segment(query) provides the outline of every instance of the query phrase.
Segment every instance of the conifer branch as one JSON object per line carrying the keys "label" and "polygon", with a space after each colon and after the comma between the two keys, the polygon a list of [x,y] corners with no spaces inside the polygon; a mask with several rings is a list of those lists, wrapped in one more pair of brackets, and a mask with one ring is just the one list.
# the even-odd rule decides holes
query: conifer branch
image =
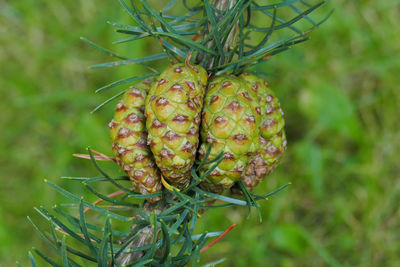
{"label": "conifer branch", "polygon": [[[239,183],[242,195],[235,197],[205,190],[201,185],[225,158],[223,151],[210,159],[211,145],[205,151],[203,160],[197,160],[188,170],[192,179],[187,186],[178,190],[163,179],[164,186],[162,191],[145,195],[135,191],[128,176],[116,177],[105,172],[100,165],[108,161],[117,163],[118,157],[110,157],[101,153],[88,149],[88,154],[73,154],[79,158],[90,159],[100,176],[94,177],[64,177],[72,181],[79,181],[84,189],[99,199],[93,203],[49,181],[45,180],[48,185],[72,202],[68,207],[77,209],[77,214],[72,215],[63,208],[58,207],[48,210],[42,207],[36,209],[50,225],[50,233],[44,233],[29,219],[38,235],[60,258],[59,262],[52,260],[50,256],[33,248],[36,254],[52,266],[82,266],[76,262],[96,263],[100,266],[185,266],[191,261],[195,267],[200,258],[200,254],[213,246],[235,226],[231,225],[225,232],[211,232],[193,235],[197,221],[207,209],[224,208],[234,206],[248,206],[249,214],[253,206],[260,210],[259,202],[277,193],[289,185],[284,185],[269,193],[262,195],[257,195],[247,190],[243,184]],[[151,38],[163,49],[160,53],[137,58],[129,58],[97,45],[83,37],[82,40],[99,51],[120,60],[93,65],[92,68],[116,67],[133,64],[143,65],[150,72],[139,76],[129,77],[107,84],[95,92],[101,92],[132,84],[158,76],[160,72],[147,64],[159,60],[178,61],[190,66],[191,54],[194,61],[202,65],[211,76],[225,73],[240,74],[247,68],[290,48],[294,45],[308,40],[308,34],[324,22],[329,15],[319,22],[313,21],[310,14],[320,7],[324,2],[312,5],[304,0],[283,0],[273,5],[260,5],[254,0],[201,0],[197,6],[190,5],[189,1],[181,0],[186,12],[180,16],[168,14],[180,0],[171,0],[159,11],[155,9],[145,0],[133,1],[119,0],[122,6],[137,25],[127,25],[113,22],[109,22],[124,38],[115,43],[135,41],[144,38]],[[98,182],[107,183],[117,188],[113,193],[103,192],[95,186]],[[253,24],[251,14],[255,12],[266,19],[268,23],[261,26]],[[129,89],[124,89],[105,101],[94,109],[95,111],[122,95]],[[289,30],[290,35],[276,41],[271,42],[276,31]],[[296,13],[293,18],[286,20],[279,13],[284,8]],[[86,217],[89,210],[97,214],[102,223],[98,221],[90,223]],[[71,238],[87,248],[84,250],[72,248],[68,243]],[[112,227],[112,219],[117,220],[124,226],[126,230],[118,231]],[[305,29],[296,24],[303,20],[312,26]],[[36,265],[32,254],[29,254],[32,265]],[[258,42],[254,41],[253,34],[259,34]],[[153,198],[162,199],[156,203],[151,202]],[[213,241],[206,245],[211,237],[218,237]]]}

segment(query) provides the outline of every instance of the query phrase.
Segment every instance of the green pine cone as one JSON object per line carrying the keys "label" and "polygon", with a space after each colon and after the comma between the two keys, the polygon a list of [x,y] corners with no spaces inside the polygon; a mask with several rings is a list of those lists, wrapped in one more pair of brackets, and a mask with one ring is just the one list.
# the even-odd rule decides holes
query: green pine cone
{"label": "green pine cone", "polygon": [[285,123],[279,101],[263,79],[259,78],[254,75],[248,73],[244,73],[238,77],[243,81],[247,82],[250,87],[259,97],[259,108],[261,115],[261,119],[259,127],[260,135],[260,149],[256,155],[252,158],[246,167],[241,179],[246,187],[251,190],[266,176],[272,172],[279,162],[286,148],[286,137],[284,129]]}
{"label": "green pine cone", "polygon": [[[117,161],[121,168],[127,173],[136,189],[142,194],[149,194],[161,191],[162,187],[160,179],[160,174],[154,162],[153,156],[147,144],[147,134],[145,126],[144,106],[146,97],[150,87],[151,81],[145,81],[135,86],[132,86],[124,95],[116,107],[114,118],[109,124],[111,136],[113,151]],[[148,200],[155,202],[159,200],[159,196]]]}
{"label": "green pine cone", "polygon": [[172,185],[178,188],[184,188],[190,183],[191,177],[190,172],[191,168],[194,163],[199,140],[199,127],[201,119],[200,117],[203,104],[203,99],[208,76],[206,71],[200,66],[191,66],[188,64],[175,64],[167,68],[153,85],[146,100],[145,111],[146,109],[146,125],[148,132],[148,143],[154,155],[157,165],[161,171],[164,178]]}
{"label": "green pine cone", "polygon": [[[212,144],[211,152],[207,160],[211,160],[217,156],[222,152],[224,153],[224,159],[212,173],[206,178],[215,185],[214,191],[218,191],[222,188],[230,188],[234,183],[240,179],[245,168],[249,161],[260,148],[259,130],[260,116],[257,112],[258,102],[257,95],[249,89],[248,85],[243,81],[233,76],[224,75],[215,77],[209,84],[204,103],[204,109],[202,115],[201,138],[202,143],[199,150],[200,160],[203,160],[208,145]],[[211,184],[205,183],[203,187],[209,188]]]}

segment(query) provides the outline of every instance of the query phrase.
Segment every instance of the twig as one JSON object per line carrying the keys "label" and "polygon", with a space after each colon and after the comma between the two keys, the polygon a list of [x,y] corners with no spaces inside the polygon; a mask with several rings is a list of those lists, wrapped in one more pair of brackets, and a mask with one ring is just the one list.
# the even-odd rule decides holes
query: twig
{"label": "twig", "polygon": [[[115,158],[111,157],[108,156],[104,154],[94,150],[90,150],[95,154],[99,156],[94,156],[94,159],[102,161],[111,161],[115,162],[116,161]],[[89,154],[73,154],[74,157],[87,159],[91,159]]]}
{"label": "twig", "polygon": [[207,250],[213,246],[218,242],[233,229],[236,225],[237,224],[233,224],[229,227],[220,235],[214,240],[200,250],[200,253],[202,253]]}

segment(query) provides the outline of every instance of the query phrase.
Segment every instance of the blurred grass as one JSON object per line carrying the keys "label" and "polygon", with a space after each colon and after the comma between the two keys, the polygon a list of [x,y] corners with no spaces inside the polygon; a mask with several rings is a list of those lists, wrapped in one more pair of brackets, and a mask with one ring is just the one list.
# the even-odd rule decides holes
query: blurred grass
{"label": "blurred grass", "polygon": [[[310,41],[274,58],[259,66],[255,70],[274,74],[268,81],[279,97],[286,114],[289,149],[280,167],[257,190],[263,193],[290,181],[294,183],[284,192],[262,203],[264,221],[260,225],[256,215],[246,221],[246,209],[229,209],[224,212],[210,211],[202,218],[199,230],[218,231],[234,223],[239,224],[232,232],[204,255],[204,262],[224,257],[228,259],[222,266],[400,266],[400,185],[398,153],[400,149],[400,92],[398,88],[400,81],[400,29],[397,25],[400,14],[400,2],[395,0],[379,1],[355,1],[335,0],[329,4],[335,8],[335,13],[319,30],[312,34]],[[41,205],[50,206],[62,199],[43,183],[43,177],[83,195],[82,189],[59,179],[61,175],[97,175],[89,162],[70,157],[73,152],[83,152],[86,146],[110,154],[110,144],[106,124],[112,115],[112,104],[93,116],[88,112],[107,97],[94,94],[94,89],[112,81],[140,73],[141,68],[130,66],[118,69],[89,71],[86,66],[110,60],[103,55],[79,41],[79,36],[84,36],[108,48],[117,36],[105,21],[131,22],[117,1],[92,0],[59,1],[41,0],[0,1],[0,124],[1,128],[0,139],[0,265],[14,266],[17,259],[24,266],[28,264],[27,251],[32,247],[44,247],[26,219],[27,214],[40,222],[32,207]],[[120,45],[117,50],[130,56],[151,54],[154,49],[142,41],[131,45]]]}

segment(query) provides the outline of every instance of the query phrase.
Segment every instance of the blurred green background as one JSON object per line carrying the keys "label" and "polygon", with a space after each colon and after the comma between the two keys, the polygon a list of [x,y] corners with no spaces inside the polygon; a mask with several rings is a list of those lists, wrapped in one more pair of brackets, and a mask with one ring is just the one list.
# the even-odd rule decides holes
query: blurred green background
{"label": "blurred green background", "polygon": [[[257,192],[267,192],[288,182],[293,182],[288,189],[262,203],[264,221],[260,224],[255,214],[247,221],[245,208],[209,212],[204,215],[199,226],[199,230],[217,231],[237,222],[237,227],[217,245],[205,253],[202,262],[206,262],[224,257],[226,261],[222,266],[400,266],[400,167],[398,154],[400,150],[400,28],[398,24],[400,16],[400,1],[394,0],[379,1],[369,0],[349,1],[333,0],[328,5],[335,8],[335,13],[322,27],[311,35],[311,40],[258,66],[255,70],[274,74],[268,80],[279,96],[286,115],[289,148],[279,169],[258,187]],[[56,1],[46,0],[28,0],[8,1],[0,0],[0,203],[0,265],[13,267],[18,259],[24,267],[28,265],[27,251],[33,246],[40,248],[44,246],[26,219],[28,214],[42,227],[47,227],[32,208],[42,205],[49,207],[64,200],[42,181],[46,178],[79,194],[90,196],[80,186],[61,180],[62,175],[98,175],[87,160],[72,158],[71,153],[84,153],[86,145],[111,155],[107,124],[112,116],[113,104],[92,115],[90,110],[107,98],[107,94],[94,94],[94,89],[115,80],[138,74],[143,70],[136,66],[129,66],[117,69],[87,70],[89,65],[109,61],[107,57],[79,40],[79,36],[84,36],[102,45],[133,57],[152,54],[155,49],[144,42],[112,46],[111,42],[118,38],[107,20],[132,23],[117,1],[95,0]]]}

